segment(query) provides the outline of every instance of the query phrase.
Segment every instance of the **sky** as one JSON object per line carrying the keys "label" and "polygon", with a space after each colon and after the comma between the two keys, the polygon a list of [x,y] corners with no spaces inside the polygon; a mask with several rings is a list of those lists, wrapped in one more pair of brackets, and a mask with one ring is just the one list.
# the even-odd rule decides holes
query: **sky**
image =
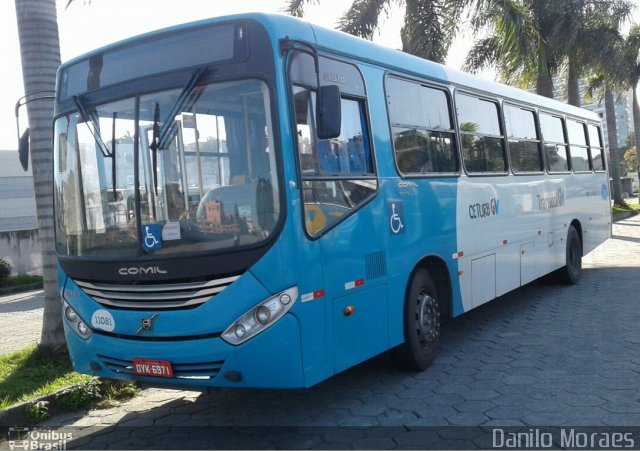
{"label": "sky", "polygon": [[[62,62],[104,45],[138,34],[173,25],[206,18],[251,11],[281,12],[286,4],[285,0],[78,0],[65,10],[66,0],[57,0],[58,20]],[[14,0],[0,0],[0,54],[4,63],[0,76],[0,124],[0,149],[17,149],[14,107],[16,102],[24,93],[22,82],[21,65]],[[305,11],[305,19],[323,26],[334,28],[337,21],[352,2],[345,0],[322,0],[318,2],[310,1]],[[379,32],[374,36],[374,42],[393,48],[401,48],[399,33],[403,15],[399,7],[393,6],[388,18],[382,21]],[[461,36],[451,49],[448,65],[459,69],[470,41],[469,36]],[[26,113],[21,111],[22,124],[26,124]],[[485,77],[492,78],[490,71]]]}

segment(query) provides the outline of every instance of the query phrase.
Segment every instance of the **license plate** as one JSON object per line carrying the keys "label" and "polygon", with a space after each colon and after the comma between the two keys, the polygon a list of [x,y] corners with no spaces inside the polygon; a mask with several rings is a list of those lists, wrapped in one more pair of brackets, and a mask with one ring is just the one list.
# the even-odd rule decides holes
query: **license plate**
{"label": "license plate", "polygon": [[135,358],[133,361],[134,371],[136,375],[159,377],[174,377],[171,364],[169,361],[161,360]]}

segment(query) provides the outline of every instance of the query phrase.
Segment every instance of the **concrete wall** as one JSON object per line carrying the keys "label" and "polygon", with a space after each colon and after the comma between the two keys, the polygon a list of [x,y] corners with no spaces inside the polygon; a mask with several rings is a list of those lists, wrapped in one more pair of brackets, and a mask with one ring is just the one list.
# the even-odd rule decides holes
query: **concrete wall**
{"label": "concrete wall", "polygon": [[12,270],[12,275],[31,274],[42,274],[41,253],[41,249],[38,237],[38,229],[31,230],[0,232],[0,257],[10,263]]}
{"label": "concrete wall", "polygon": [[0,150],[0,232],[37,229],[35,198],[31,170],[24,172],[20,166],[17,151],[13,150]]}
{"label": "concrete wall", "polygon": [[41,274],[41,248],[39,243],[36,217],[35,200],[31,170],[24,172],[19,163],[17,151],[13,150],[0,150],[0,257],[9,262],[12,268],[12,275],[25,274]]}

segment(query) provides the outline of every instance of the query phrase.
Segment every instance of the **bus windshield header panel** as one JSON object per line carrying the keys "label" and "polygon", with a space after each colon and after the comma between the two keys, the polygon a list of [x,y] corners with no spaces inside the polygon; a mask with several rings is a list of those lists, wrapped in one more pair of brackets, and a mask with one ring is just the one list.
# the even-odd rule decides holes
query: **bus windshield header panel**
{"label": "bus windshield header panel", "polygon": [[248,55],[247,25],[240,22],[205,26],[194,29],[168,32],[162,35],[156,35],[125,45],[99,53],[65,68],[61,71],[58,89],[58,101],[63,101],[79,94],[126,81],[146,76],[197,66],[245,60]]}

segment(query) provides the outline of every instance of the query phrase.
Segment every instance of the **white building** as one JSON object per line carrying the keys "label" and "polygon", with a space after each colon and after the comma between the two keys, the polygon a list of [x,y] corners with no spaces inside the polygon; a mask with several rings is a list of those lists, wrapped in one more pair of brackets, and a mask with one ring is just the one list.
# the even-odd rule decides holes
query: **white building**
{"label": "white building", "polygon": [[41,273],[41,259],[36,216],[35,196],[31,171],[24,172],[19,162],[17,150],[0,150],[0,257],[9,262],[12,268],[12,274]]}

